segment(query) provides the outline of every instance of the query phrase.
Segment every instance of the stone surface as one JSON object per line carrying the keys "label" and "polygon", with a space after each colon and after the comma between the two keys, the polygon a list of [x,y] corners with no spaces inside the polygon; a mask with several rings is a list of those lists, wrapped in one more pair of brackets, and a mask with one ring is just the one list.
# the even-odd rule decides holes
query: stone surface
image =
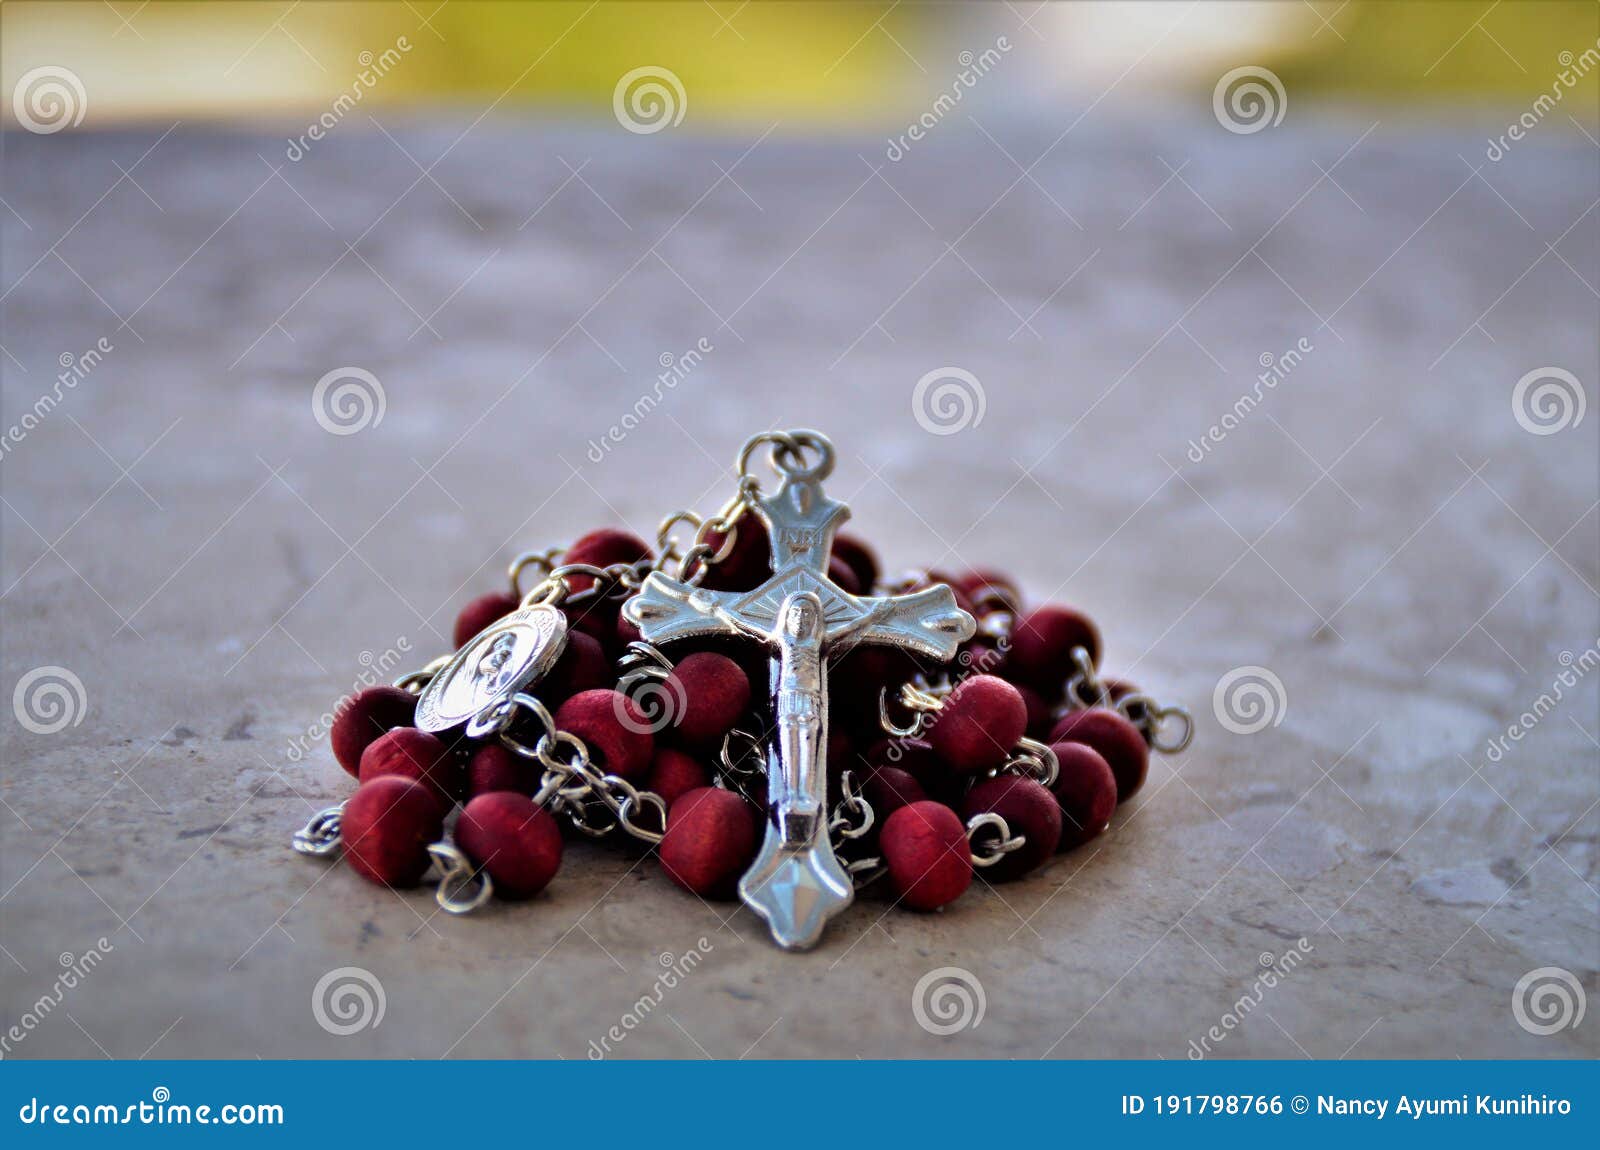
{"label": "stone surface", "polygon": [[[620,1056],[1184,1056],[1251,991],[1261,965],[1307,939],[1309,954],[1211,1049],[1216,1056],[1595,1056],[1600,1027],[1535,1038],[1515,1023],[1512,987],[1530,969],[1558,965],[1597,990],[1597,675],[1538,712],[1535,703],[1598,638],[1595,414],[1557,435],[1529,435],[1513,416],[1512,388],[1535,368],[1570,370],[1594,400],[1600,173],[1594,146],[1553,118],[1499,163],[1473,172],[1499,122],[1429,126],[1360,109],[1305,111],[1253,136],[1221,131],[1206,100],[1137,117],[1105,105],[1077,124],[948,121],[894,165],[877,137],[629,135],[610,123],[389,118],[401,148],[353,119],[292,165],[279,135],[195,127],[5,139],[3,425],[52,391],[59,357],[114,347],[3,455],[1,665],[8,694],[38,667],[66,668],[83,684],[74,722],[49,735],[5,722],[0,820],[0,978],[8,1026],[54,988],[59,956],[111,951],[7,1056],[586,1057],[680,955],[706,956],[612,1052]],[[1149,784],[1100,839],[1002,891],[980,883],[942,914],[906,916],[867,894],[808,955],[778,953],[749,912],[698,902],[637,852],[578,842],[543,895],[463,921],[288,850],[290,832],[352,787],[329,753],[317,717],[359,679],[390,679],[443,651],[455,612],[500,581],[510,556],[612,522],[649,536],[666,510],[718,505],[742,438],[768,426],[815,426],[833,435],[842,457],[834,487],[891,569],[980,561],[1015,571],[1032,597],[1070,600],[1104,627],[1107,669],[1195,711],[1193,749],[1153,763]],[[936,967],[962,967],[985,988],[982,1025],[940,1038],[917,1025],[914,989]],[[382,1024],[339,1038],[319,1026],[312,998],[325,974],[360,967],[384,989]],[[383,416],[355,434],[331,435],[314,416],[314,385],[341,367],[371,372],[384,390]],[[982,419],[952,435],[931,435],[912,409],[918,380],[946,367],[969,371],[983,389]],[[1232,670],[1256,665],[1282,682],[1272,722],[1250,735],[1224,728],[1212,698]],[[1201,438],[1255,388],[1261,360],[1312,347],[1218,442]],[[1526,711],[1532,732],[1490,752]]]}

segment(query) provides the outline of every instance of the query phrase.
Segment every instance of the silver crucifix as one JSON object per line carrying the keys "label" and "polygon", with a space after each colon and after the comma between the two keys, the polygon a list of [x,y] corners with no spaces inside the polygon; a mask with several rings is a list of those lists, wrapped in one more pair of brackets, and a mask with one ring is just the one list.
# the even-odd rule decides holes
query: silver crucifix
{"label": "silver crucifix", "polygon": [[[874,598],[849,594],[826,577],[834,534],[849,514],[848,506],[825,498],[821,484],[833,469],[832,444],[817,432],[795,431],[782,436],[757,438],[778,443],[771,458],[782,479],[774,494],[754,500],[749,508],[766,526],[772,549],[772,576],[759,587],[747,592],[710,591],[653,572],[623,610],[648,642],[658,643],[704,635],[742,636],[762,640],[771,654],[771,689],[775,734],[767,748],[768,822],[762,850],[738,886],[742,900],[768,922],[774,941],[791,950],[816,944],[828,919],[853,901],[853,884],[834,854],[829,835],[825,755],[828,731],[827,658],[857,643],[891,644],[947,662],[976,629],[974,619],[958,607],[950,587],[939,585],[907,595]],[[807,449],[819,456],[813,467],[803,464]],[[741,468],[748,456],[755,439],[741,455]]]}

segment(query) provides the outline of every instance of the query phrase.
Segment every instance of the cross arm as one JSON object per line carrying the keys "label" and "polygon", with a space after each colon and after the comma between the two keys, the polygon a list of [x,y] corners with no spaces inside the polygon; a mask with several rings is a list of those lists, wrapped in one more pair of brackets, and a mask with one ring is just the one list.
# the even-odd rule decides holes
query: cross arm
{"label": "cross arm", "polygon": [[646,579],[639,592],[625,603],[622,613],[638,627],[643,638],[648,642],[659,643],[706,635],[746,635],[758,633],[758,629],[740,621],[734,611],[744,593],[712,591],[688,585],[654,571]]}
{"label": "cross arm", "polygon": [[952,588],[941,584],[911,594],[859,601],[870,609],[862,616],[829,633],[830,648],[835,650],[861,643],[897,646],[945,662],[954,657],[960,644],[973,636],[976,629],[975,619],[958,606]]}

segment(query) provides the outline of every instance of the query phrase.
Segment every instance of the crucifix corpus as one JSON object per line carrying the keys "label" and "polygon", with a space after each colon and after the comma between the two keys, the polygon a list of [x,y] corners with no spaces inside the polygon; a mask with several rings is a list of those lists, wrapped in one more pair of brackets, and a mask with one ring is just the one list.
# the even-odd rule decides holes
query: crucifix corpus
{"label": "crucifix corpus", "polygon": [[[740,455],[741,490],[750,492],[747,513],[759,517],[770,537],[772,576],[752,591],[713,591],[653,571],[623,610],[647,642],[660,643],[714,634],[760,641],[769,651],[773,733],[767,747],[768,804],[765,838],[757,859],[738,884],[742,900],[767,921],[775,942],[788,949],[807,949],[819,940],[827,920],[853,902],[853,884],[830,845],[825,757],[828,737],[827,658],[857,644],[887,644],[947,662],[975,631],[975,620],[958,606],[951,588],[941,584],[905,595],[876,597],[851,595],[827,578],[834,535],[849,513],[847,505],[826,498],[821,485],[834,468],[832,443],[815,431],[796,431],[752,438]],[[760,498],[745,469],[753,448],[772,443],[771,461],[781,480],[773,494]]]}

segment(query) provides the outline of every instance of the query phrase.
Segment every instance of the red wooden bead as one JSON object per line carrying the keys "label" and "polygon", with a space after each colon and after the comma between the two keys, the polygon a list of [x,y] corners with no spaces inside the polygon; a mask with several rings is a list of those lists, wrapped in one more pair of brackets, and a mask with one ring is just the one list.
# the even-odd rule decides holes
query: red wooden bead
{"label": "red wooden bead", "polygon": [[431,865],[427,847],[442,838],[446,807],[432,789],[412,779],[387,774],[362,783],[345,804],[339,825],[344,856],[354,871],[371,881],[395,887],[415,886]]}
{"label": "red wooden bead", "polygon": [[1087,648],[1092,663],[1098,665],[1101,652],[1101,638],[1097,627],[1087,616],[1069,607],[1047,603],[1019,617],[1014,625],[1007,661],[1007,675],[1038,687],[1054,696],[1059,695],[1062,686],[1075,670],[1071,657],[1072,648],[1080,646]]}
{"label": "red wooden bead", "polygon": [[462,609],[455,622],[453,632],[453,644],[459,648],[489,626],[518,608],[520,599],[507,591],[487,593],[472,600]]}
{"label": "red wooden bead", "polygon": [[843,559],[838,556],[834,556],[829,560],[828,573],[828,578],[840,588],[850,594],[860,594],[864,593],[858,576],[852,567]]}
{"label": "red wooden bead", "polygon": [[1009,576],[992,569],[979,567],[970,569],[955,577],[952,586],[964,593],[972,600],[979,613],[986,614],[994,610],[1005,610],[1015,614],[1022,611],[1022,598],[1016,582]]}
{"label": "red wooden bead", "polygon": [[827,744],[827,763],[831,776],[853,763],[855,756],[854,743],[848,734],[836,729],[830,729]]}
{"label": "red wooden bead", "polygon": [[883,737],[870,744],[860,757],[870,766],[887,765],[906,770],[925,783],[927,773],[945,774],[945,768],[927,741],[919,739]]}
{"label": "red wooden bead", "polygon": [[336,760],[351,776],[358,776],[362,754],[370,744],[394,728],[411,725],[414,721],[417,697],[409,692],[392,686],[375,686],[363,690],[342,702],[330,730],[330,741]]}
{"label": "red wooden bead", "polygon": [[937,802],[921,801],[898,809],[885,821],[879,842],[891,883],[903,905],[916,910],[933,910],[952,902],[967,889],[973,877],[965,826],[952,809]]}
{"label": "red wooden bead", "polygon": [[455,844],[493,880],[495,894],[506,899],[528,899],[541,891],[559,870],[563,851],[562,835],[554,816],[525,795],[502,791],[477,796],[466,805],[454,829]]}
{"label": "red wooden bead", "polygon": [[1103,756],[1116,778],[1118,803],[1126,802],[1144,783],[1148,771],[1149,749],[1140,731],[1118,713],[1103,707],[1070,712],[1057,722],[1050,736],[1050,743],[1077,742],[1088,744]]}
{"label": "red wooden bead", "polygon": [[[644,540],[629,531],[612,528],[602,528],[587,533],[576,540],[562,557],[562,564],[584,564],[602,568],[621,563],[633,563],[653,556],[652,549]],[[574,591],[587,589],[595,582],[591,576],[574,574],[567,578]]]}
{"label": "red wooden bead", "polygon": [[706,787],[683,794],[672,806],[658,851],[665,871],[675,883],[707,899],[729,899],[736,895],[738,881],[754,859],[758,843],[758,817],[753,807],[736,793],[714,787]]}
{"label": "red wooden bead", "polygon": [[1065,852],[1094,838],[1106,828],[1117,803],[1117,783],[1111,768],[1101,754],[1086,743],[1064,742],[1051,745],[1058,760],[1058,775],[1053,790],[1062,813],[1062,832],[1058,849]]}
{"label": "red wooden bead", "polygon": [[1027,706],[1014,686],[994,676],[978,675],[963,680],[946,698],[927,734],[927,740],[942,760],[951,768],[962,773],[975,774],[1001,766],[1023,735],[1027,724]]}
{"label": "red wooden bead", "polygon": [[[700,585],[710,590],[752,590],[771,576],[770,545],[765,525],[753,514],[745,514],[736,525],[736,537],[728,555],[722,562],[710,565]],[[725,534],[714,532],[708,534],[706,543],[720,551],[725,538]]]}
{"label": "red wooden bead", "polygon": [[616,648],[618,641],[618,626],[621,621],[620,609],[622,600],[611,595],[564,604],[561,609],[567,621],[568,634],[587,634],[599,643],[603,651],[610,651]]}
{"label": "red wooden bead", "polygon": [[999,638],[980,633],[960,646],[954,664],[954,672],[957,677],[965,677],[976,674],[1004,676],[1005,654],[999,647]]}
{"label": "red wooden bead", "polygon": [[373,742],[362,755],[358,775],[360,782],[365,783],[382,776],[397,776],[409,778],[430,786],[448,808],[465,789],[461,763],[443,741],[431,734],[412,727],[397,727]]}
{"label": "red wooden bead", "polygon": [[545,678],[534,683],[530,691],[548,707],[559,706],[564,700],[580,692],[608,686],[614,679],[613,668],[598,640],[583,631],[569,631],[566,637],[566,646],[557,662]]}
{"label": "red wooden bead", "polygon": [[1128,695],[1138,693],[1138,688],[1135,684],[1123,679],[1112,677],[1101,678],[1102,685],[1106,691],[1112,703],[1116,703]]}
{"label": "red wooden bead", "polygon": [[1017,690],[1025,702],[1028,717],[1026,731],[1028,737],[1042,741],[1047,739],[1055,721],[1053,709],[1042,694],[1033,688],[1023,684],[1017,684]]}
{"label": "red wooden bead", "polygon": [[861,783],[861,789],[864,797],[873,810],[876,823],[881,827],[885,819],[899,809],[913,803],[928,800],[928,795],[916,778],[906,770],[886,765],[871,768]]}
{"label": "red wooden bead", "polygon": [[619,612],[614,633],[613,649],[619,654],[630,644],[642,640],[642,635],[637,626]]}
{"label": "red wooden bead", "polygon": [[1024,845],[983,870],[984,876],[992,881],[1006,881],[1021,877],[1049,860],[1057,850],[1063,828],[1062,810],[1052,792],[1035,780],[1009,775],[979,782],[968,794],[962,812],[968,820],[981,813],[992,812],[1004,818],[1012,834],[1024,836]]}
{"label": "red wooden bead", "polygon": [[502,791],[531,795],[538,789],[543,768],[535,761],[513,752],[497,742],[489,742],[476,749],[469,760],[466,768],[467,794],[471,797]]}
{"label": "red wooden bead", "polygon": [[869,749],[866,758],[871,767],[888,766],[903,770],[910,774],[924,790],[924,797],[958,808],[970,780],[968,775],[951,768],[926,741],[901,738],[880,740]]}
{"label": "red wooden bead", "polygon": [[677,799],[689,792],[710,786],[712,779],[710,770],[689,754],[669,748],[658,748],[655,753],[643,788],[659,795],[669,809]]}
{"label": "red wooden bead", "polygon": [[860,538],[847,533],[836,534],[833,544],[832,557],[843,561],[854,574],[859,594],[870,594],[878,580],[880,566],[874,550]]}
{"label": "red wooden bead", "polygon": [[561,704],[554,716],[558,728],[576,736],[585,743],[593,763],[603,771],[632,781],[642,778],[649,766],[655,748],[650,722],[633,701],[611,689],[595,689],[578,693]]}
{"label": "red wooden bead", "polygon": [[879,713],[880,692],[887,690],[890,703],[890,714],[897,722],[904,723],[909,717],[895,701],[900,687],[910,676],[914,668],[910,662],[885,647],[863,645],[845,651],[829,665],[831,719],[838,722],[840,726],[865,739],[875,739],[883,736]]}
{"label": "red wooden bead", "polygon": [[708,751],[717,748],[728,731],[734,727],[749,705],[751,690],[745,671],[731,658],[714,652],[702,651],[687,656],[676,664],[666,685],[663,707],[673,713],[660,716],[671,723],[661,731],[663,736],[697,750]]}

